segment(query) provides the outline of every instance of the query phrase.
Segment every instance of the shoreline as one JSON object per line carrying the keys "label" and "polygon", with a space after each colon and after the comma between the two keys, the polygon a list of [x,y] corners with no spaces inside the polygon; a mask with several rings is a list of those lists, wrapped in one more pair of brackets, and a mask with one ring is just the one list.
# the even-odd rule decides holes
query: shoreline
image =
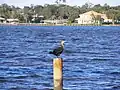
{"label": "shoreline", "polygon": [[71,24],[48,24],[34,23],[13,23],[15,24],[7,23],[0,23],[0,26],[120,26],[120,24],[113,24],[115,25],[111,24],[107,25],[107,24],[100,25],[90,24],[82,25],[84,24],[75,24],[77,23],[73,24],[75,23]]}

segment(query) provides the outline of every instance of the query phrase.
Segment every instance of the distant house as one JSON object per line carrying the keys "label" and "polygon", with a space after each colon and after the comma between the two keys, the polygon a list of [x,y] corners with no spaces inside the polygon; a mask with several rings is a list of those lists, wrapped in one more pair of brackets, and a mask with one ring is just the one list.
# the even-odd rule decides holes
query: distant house
{"label": "distant house", "polygon": [[108,23],[108,22],[112,23],[114,21],[111,19],[106,19],[105,18],[104,23]]}
{"label": "distant house", "polygon": [[14,24],[19,23],[19,19],[7,19],[7,23],[9,23]]}
{"label": "distant house", "polygon": [[0,23],[4,23],[5,22],[5,18],[0,17]]}
{"label": "distant house", "polygon": [[68,19],[64,19],[60,20],[44,20],[44,23],[51,24],[55,24],[57,25],[62,24],[66,24],[68,21]]}
{"label": "distant house", "polygon": [[38,16],[37,14],[35,15],[33,15],[32,18],[32,22],[35,23],[43,23],[44,17],[43,15]]}
{"label": "distant house", "polygon": [[79,18],[75,19],[76,21],[77,19],[78,24],[94,24],[95,23],[98,18],[99,20],[99,18],[104,20],[108,18],[107,17],[106,14],[99,13],[94,11],[90,11],[79,15]]}

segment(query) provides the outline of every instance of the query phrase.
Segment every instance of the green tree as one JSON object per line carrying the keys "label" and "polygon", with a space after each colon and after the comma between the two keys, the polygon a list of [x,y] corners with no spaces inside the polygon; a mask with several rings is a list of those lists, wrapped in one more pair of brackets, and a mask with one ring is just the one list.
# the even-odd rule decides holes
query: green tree
{"label": "green tree", "polygon": [[50,19],[52,15],[51,8],[50,10],[49,5],[48,5],[44,7],[42,11],[42,15],[46,18],[44,19]]}
{"label": "green tree", "polygon": [[113,9],[108,9],[110,10],[106,11],[106,14],[109,19],[112,19],[112,24],[116,23],[115,22],[116,19],[117,21],[117,16],[118,12],[117,11]]}

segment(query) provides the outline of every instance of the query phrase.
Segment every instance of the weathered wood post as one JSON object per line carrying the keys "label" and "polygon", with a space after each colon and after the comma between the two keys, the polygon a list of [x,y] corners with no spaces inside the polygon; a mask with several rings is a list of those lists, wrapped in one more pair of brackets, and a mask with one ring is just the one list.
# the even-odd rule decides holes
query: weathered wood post
{"label": "weathered wood post", "polygon": [[53,59],[53,71],[54,85],[54,90],[62,90],[63,88],[63,82],[62,78],[63,80],[62,76],[62,72],[63,62],[62,58],[57,58]]}

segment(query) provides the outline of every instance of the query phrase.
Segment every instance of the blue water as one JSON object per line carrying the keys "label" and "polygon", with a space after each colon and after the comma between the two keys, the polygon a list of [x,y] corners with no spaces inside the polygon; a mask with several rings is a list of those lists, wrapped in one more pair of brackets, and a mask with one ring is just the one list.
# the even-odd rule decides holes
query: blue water
{"label": "blue water", "polygon": [[51,60],[56,57],[53,55],[49,55],[49,53],[48,52],[58,45],[60,40],[64,40],[66,41],[65,45],[65,49],[62,55],[60,56],[62,57],[64,61],[63,76],[63,85],[64,89],[69,90],[120,90],[120,27],[112,27],[108,26],[104,27],[82,26],[70,26],[72,27],[66,26],[47,26],[43,27],[39,26],[0,26],[0,90],[48,90],[53,89],[53,74],[52,65],[53,61]]}

